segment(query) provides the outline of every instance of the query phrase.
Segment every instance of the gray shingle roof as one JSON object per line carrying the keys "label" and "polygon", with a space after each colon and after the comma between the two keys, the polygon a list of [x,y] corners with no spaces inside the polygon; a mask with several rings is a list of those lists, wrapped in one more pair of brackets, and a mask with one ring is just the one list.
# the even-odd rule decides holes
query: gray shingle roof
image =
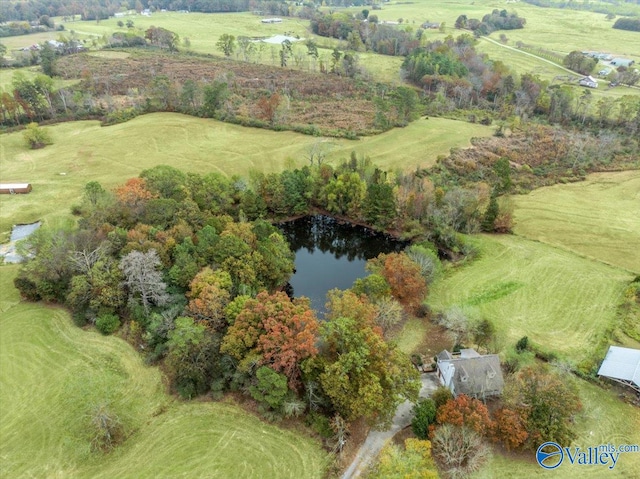
{"label": "gray shingle roof", "polygon": [[[455,395],[464,394],[474,397],[487,397],[501,394],[504,386],[504,381],[500,365],[499,357],[495,354],[482,356],[473,350],[466,350],[464,356],[448,358],[440,358],[441,352],[438,356],[439,361],[438,366],[441,370],[450,372],[453,367],[453,373],[448,385]],[[449,377],[450,374],[444,373],[445,377]]]}

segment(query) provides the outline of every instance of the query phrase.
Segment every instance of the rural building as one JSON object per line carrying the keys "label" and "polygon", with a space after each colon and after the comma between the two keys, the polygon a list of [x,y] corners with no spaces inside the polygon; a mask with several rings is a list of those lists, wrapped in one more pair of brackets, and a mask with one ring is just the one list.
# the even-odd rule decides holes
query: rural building
{"label": "rural building", "polygon": [[598,372],[599,375],[620,383],[629,386],[640,394],[640,350],[614,346],[610,346]]}
{"label": "rural building", "polygon": [[635,62],[634,60],[622,58],[615,58],[610,62],[612,66],[620,67],[624,67],[628,68],[634,64]]}
{"label": "rural building", "polygon": [[590,76],[587,76],[580,80],[579,83],[581,86],[585,86],[591,88],[597,88],[598,84],[597,80]]}
{"label": "rural building", "polygon": [[31,183],[0,183],[0,194],[24,194],[29,193],[32,189]]}
{"label": "rural building", "polygon": [[280,18],[268,18],[266,19],[262,19],[261,22],[266,24],[281,23],[282,23],[282,19]]}
{"label": "rural building", "polygon": [[437,360],[436,367],[439,380],[445,386],[450,389],[454,396],[462,394],[481,399],[501,394],[504,386],[504,381],[498,356],[494,354],[482,356],[473,349],[462,349],[459,355],[454,355],[445,350],[436,356]]}
{"label": "rural building", "polygon": [[425,22],[421,25],[421,28],[426,29],[439,29],[440,27],[440,23],[436,22],[427,22],[429,21]]}

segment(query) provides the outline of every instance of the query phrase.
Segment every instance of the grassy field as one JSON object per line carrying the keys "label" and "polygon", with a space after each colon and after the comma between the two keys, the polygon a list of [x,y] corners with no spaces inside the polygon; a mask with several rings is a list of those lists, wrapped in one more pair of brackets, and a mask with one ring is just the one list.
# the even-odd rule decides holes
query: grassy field
{"label": "grassy field", "polygon": [[[232,404],[218,403],[181,403],[166,395],[159,369],[145,366],[140,355],[119,338],[102,336],[93,331],[84,331],[74,326],[65,310],[32,303],[21,303],[11,283],[17,270],[16,266],[1,266],[0,271],[0,403],[2,419],[0,426],[0,476],[8,478],[34,477],[51,478],[142,478],[173,477],[321,478],[327,465],[327,458],[317,443],[303,436],[263,422]],[[107,455],[90,451],[89,434],[91,413],[98,405],[108,405],[119,417],[130,436],[121,448]]]}
{"label": "grassy field", "polygon": [[[28,79],[33,80],[38,74],[42,74],[41,68],[37,66],[32,67],[24,67],[17,69],[0,69],[0,92],[3,90],[8,90],[12,83],[15,72],[20,72]],[[53,82],[54,88],[56,89],[71,85],[78,82],[78,80],[66,80],[58,77],[54,77]]]}
{"label": "grassy field", "polygon": [[102,128],[94,121],[64,123],[49,127],[55,143],[41,150],[29,150],[24,146],[20,132],[4,135],[0,144],[0,167],[3,181],[31,182],[35,187],[30,195],[0,196],[0,232],[4,239],[14,223],[26,223],[56,215],[67,215],[71,205],[80,201],[85,183],[95,180],[109,188],[137,175],[143,170],[159,164],[168,164],[187,171],[203,173],[216,171],[228,175],[247,175],[252,169],[267,172],[279,171],[290,165],[302,166],[307,162],[305,155],[309,147],[319,141],[327,141],[331,159],[335,162],[349,157],[352,151],[369,156],[382,167],[412,169],[433,164],[438,155],[447,154],[451,147],[468,147],[470,137],[491,135],[491,127],[443,119],[418,120],[407,127],[357,141],[325,139],[294,133],[249,128],[176,114],[160,113],[139,117],[127,123]]}
{"label": "grassy field", "polygon": [[558,353],[575,363],[593,357],[594,349],[607,339],[605,333],[616,325],[616,309],[625,286],[632,278],[631,274],[604,264],[580,257],[571,252],[516,236],[483,236],[471,239],[480,251],[480,257],[467,265],[449,270],[445,277],[432,287],[428,302],[434,310],[443,310],[457,305],[471,314],[492,320],[503,338],[504,346],[512,345],[525,335],[544,350]]}
{"label": "grassy field", "polygon": [[[537,46],[560,53],[566,54],[573,50],[592,50],[605,51],[621,56],[636,57],[636,62],[640,57],[640,42],[638,42],[637,33],[612,29],[613,22],[605,19],[604,14],[562,9],[542,8],[520,2],[516,4],[492,0],[478,0],[471,2],[464,0],[453,0],[445,2],[434,2],[427,0],[417,0],[410,2],[393,1],[384,4],[382,10],[372,11],[380,20],[397,21],[402,18],[404,23],[415,29],[426,20],[434,22],[444,22],[448,28],[447,33],[457,34],[453,27],[458,16],[465,13],[468,18],[480,18],[494,9],[513,11],[528,21],[523,29],[500,32],[494,32],[490,37],[498,40],[500,33],[505,33],[509,39],[509,44],[514,45],[518,41]],[[362,8],[353,8],[352,11],[360,11]]]}
{"label": "grassy field", "polygon": [[592,174],[583,182],[542,188],[525,195],[512,197],[515,207],[515,234],[573,251],[579,254],[640,274],[640,171],[628,171],[624,172]]}
{"label": "grassy field", "polygon": [[[614,391],[607,391],[581,380],[577,380],[580,398],[583,404],[583,411],[577,421],[578,436],[572,445],[585,448],[602,444],[625,445],[640,444],[640,410],[636,407],[623,403]],[[640,469],[640,453],[621,454],[618,462],[613,470],[600,466],[581,466],[564,463],[557,469],[552,471],[542,469],[535,461],[534,452],[524,457],[495,453],[485,467],[478,473],[472,476],[475,479],[507,478],[522,479],[534,477],[547,478],[576,478],[580,479],[621,478],[636,478]]]}

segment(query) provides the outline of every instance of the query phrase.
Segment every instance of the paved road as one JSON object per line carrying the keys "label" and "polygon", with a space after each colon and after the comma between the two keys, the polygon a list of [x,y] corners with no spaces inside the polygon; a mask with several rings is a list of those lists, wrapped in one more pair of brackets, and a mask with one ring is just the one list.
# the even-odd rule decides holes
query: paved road
{"label": "paved road", "polygon": [[[360,448],[349,468],[342,474],[342,479],[350,479],[358,477],[377,457],[380,451],[391,438],[398,432],[403,429],[411,423],[412,417],[411,411],[414,404],[407,401],[399,406],[393,419],[391,428],[385,431],[371,431],[363,444]],[[419,394],[423,398],[429,397],[432,392],[440,385],[435,373],[426,373],[421,375],[422,387]]]}

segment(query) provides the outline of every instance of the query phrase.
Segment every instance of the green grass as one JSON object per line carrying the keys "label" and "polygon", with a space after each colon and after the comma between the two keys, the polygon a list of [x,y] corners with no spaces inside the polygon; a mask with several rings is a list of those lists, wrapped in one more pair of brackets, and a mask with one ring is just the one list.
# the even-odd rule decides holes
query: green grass
{"label": "green grass", "polygon": [[408,355],[414,353],[423,341],[424,335],[429,325],[422,319],[412,317],[408,319],[399,332],[393,339],[401,351]]}
{"label": "green grass", "polygon": [[[219,403],[181,403],[166,395],[159,370],[145,365],[140,355],[119,338],[102,336],[93,331],[84,331],[74,326],[65,310],[32,303],[21,303],[11,283],[17,271],[17,266],[2,266],[0,272],[0,402],[2,420],[0,424],[0,477],[132,478],[180,477],[321,478],[327,465],[327,457],[317,442],[298,434],[263,422],[233,404]],[[88,433],[91,413],[96,404],[108,404],[126,426],[131,435],[122,446],[110,454],[91,452]]]}
{"label": "green grass", "polygon": [[526,195],[513,197],[515,208],[515,234],[566,249],[591,258],[640,274],[640,171],[628,171],[625,172],[591,174],[586,181],[537,189]]}
{"label": "green grass", "polygon": [[442,311],[457,304],[473,316],[481,316],[493,321],[504,341],[503,347],[513,344],[523,336],[527,337],[546,351],[554,351],[576,363],[589,358],[608,339],[606,335],[616,324],[616,307],[620,301],[622,292],[631,277],[629,273],[544,244],[515,236],[483,236],[472,239],[481,252],[479,258],[468,264],[448,271],[445,278],[435,283],[431,290],[428,301],[433,309]]}
{"label": "green grass", "polygon": [[[527,20],[525,27],[519,30],[502,31],[494,32],[490,37],[498,40],[500,33],[505,33],[509,39],[509,44],[514,46],[517,41],[565,54],[573,50],[591,50],[606,51],[616,55],[636,57],[636,62],[640,57],[640,44],[637,33],[612,29],[613,21],[606,20],[604,14],[562,9],[542,8],[520,2],[516,4],[506,4],[502,1],[488,0],[478,0],[471,2],[464,0],[453,0],[445,2],[434,2],[427,0],[417,0],[410,2],[394,2],[384,3],[382,10],[371,10],[370,14],[376,14],[380,20],[393,21],[403,18],[405,23],[415,30],[423,21],[446,22],[447,33],[457,34],[461,31],[453,29],[457,17],[464,13],[470,18],[480,18],[494,9],[514,11]],[[360,11],[361,6],[349,10],[353,12]]]}
{"label": "green grass", "polygon": [[[583,410],[576,422],[578,436],[572,445],[585,448],[602,444],[625,445],[640,444],[640,412],[638,408],[622,402],[614,391],[607,391],[581,380],[577,380],[579,395],[583,404]],[[577,478],[581,479],[620,478],[636,477],[640,468],[640,453],[621,454],[618,462],[613,471],[601,466],[581,466],[564,463],[557,469],[552,471],[545,470],[536,464],[534,451],[519,456],[494,453],[488,464],[478,473],[472,476],[475,479],[506,478],[523,479],[532,477],[549,478]]]}
{"label": "green grass", "polygon": [[[267,172],[282,171],[286,166],[304,166],[306,150],[314,143],[323,139],[291,132],[280,132],[242,127],[212,120],[167,113],[140,116],[127,123],[102,128],[97,121],[70,122],[48,127],[55,143],[40,150],[29,150],[24,146],[21,131],[4,135],[0,144],[0,167],[3,181],[31,182],[34,189],[29,195],[1,195],[0,200],[0,232],[5,239],[12,225],[68,214],[71,205],[80,201],[84,185],[90,181],[98,181],[106,188],[111,188],[155,165],[168,164],[189,172],[219,172],[229,176],[235,174],[246,176],[252,169]],[[469,146],[469,137],[490,135],[492,131],[489,127],[450,120],[435,119],[419,120],[406,127],[356,141],[331,139],[331,157],[334,162],[348,158],[351,151],[370,156],[374,162],[385,168],[413,169],[433,164],[439,155],[448,153],[450,148]]]}
{"label": "green grass", "polygon": [[[283,17],[283,22],[279,24],[261,24],[261,17],[247,12],[243,13],[217,13],[213,14],[197,13],[183,14],[175,12],[158,12],[149,17],[140,16],[102,20],[98,23],[94,21],[82,21],[65,24],[67,30],[73,30],[79,34],[96,36],[109,35],[116,31],[127,31],[127,28],[119,28],[116,22],[131,19],[135,25],[134,30],[143,35],[145,30],[152,26],[162,27],[177,33],[180,37],[181,41],[188,37],[191,44],[190,49],[196,52],[222,55],[216,44],[220,36],[225,33],[237,37],[241,36],[254,37],[268,37],[286,32],[305,38],[309,37],[307,29],[309,21],[291,17]],[[58,23],[60,18],[55,18]]]}
{"label": "green grass", "polygon": [[[15,72],[21,72],[28,80],[33,80],[37,75],[42,74],[42,69],[38,66],[33,66],[31,67],[25,67],[14,69],[0,69],[0,92],[3,90],[7,91],[11,86]],[[53,85],[55,89],[61,88],[67,86],[69,86],[78,82],[78,80],[65,80],[55,76],[53,80]]]}

